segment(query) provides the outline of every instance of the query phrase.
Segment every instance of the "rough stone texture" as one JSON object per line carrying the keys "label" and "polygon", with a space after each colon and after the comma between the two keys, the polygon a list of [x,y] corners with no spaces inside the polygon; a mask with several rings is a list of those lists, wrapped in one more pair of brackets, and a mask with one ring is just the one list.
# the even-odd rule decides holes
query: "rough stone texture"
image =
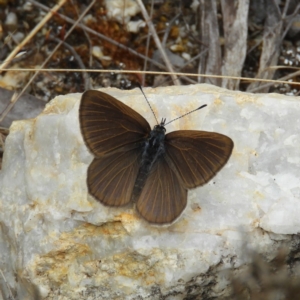
{"label": "rough stone texture", "polygon": [[[81,94],[72,94],[55,98],[36,119],[14,122],[7,139],[2,169],[0,173],[0,267],[4,276],[0,281],[3,299],[7,299],[11,293],[17,299],[96,299],[197,299],[224,298],[230,295],[227,272],[218,272],[234,268],[238,271],[248,260],[247,249],[255,249],[266,257],[273,257],[279,245],[299,245],[299,239],[296,235],[300,230],[300,154],[300,105],[299,98],[272,94],[256,95],[230,91],[208,85],[193,85],[148,89],[144,90],[159,119],[166,116],[167,121],[206,103],[208,107],[168,125],[166,130],[191,129],[213,131],[231,136],[235,144],[232,156],[227,164],[210,183],[204,186],[190,191],[187,207],[179,220],[171,226],[159,227],[151,226],[139,218],[132,206],[121,208],[107,208],[87,195],[86,172],[92,157],[85,146],[80,133],[78,121],[78,108]],[[114,89],[103,89],[146,117],[152,127],[156,123],[139,89],[122,92]]]}

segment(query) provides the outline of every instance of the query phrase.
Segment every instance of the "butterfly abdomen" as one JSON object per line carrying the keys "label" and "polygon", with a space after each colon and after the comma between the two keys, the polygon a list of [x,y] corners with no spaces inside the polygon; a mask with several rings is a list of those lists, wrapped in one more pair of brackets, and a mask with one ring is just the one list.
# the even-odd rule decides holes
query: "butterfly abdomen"
{"label": "butterfly abdomen", "polygon": [[149,137],[144,144],[141,165],[139,169],[136,181],[134,186],[132,200],[135,201],[137,200],[145,184],[145,182],[154,165],[158,160],[165,152],[164,139],[165,141],[165,128],[160,125],[156,125],[150,133]]}

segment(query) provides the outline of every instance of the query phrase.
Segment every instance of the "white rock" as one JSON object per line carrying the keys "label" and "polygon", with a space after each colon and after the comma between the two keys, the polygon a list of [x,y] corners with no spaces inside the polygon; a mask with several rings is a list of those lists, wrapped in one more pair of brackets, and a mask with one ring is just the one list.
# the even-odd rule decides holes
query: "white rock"
{"label": "white rock", "polygon": [[5,24],[5,25],[10,26],[14,28],[17,26],[18,19],[16,13],[12,12],[9,12],[6,17]]}
{"label": "white rock", "polygon": [[105,0],[105,1],[107,12],[108,17],[109,17],[116,20],[122,24],[127,24],[133,16],[137,15],[140,11],[140,7],[136,1],[134,0],[125,0],[127,1],[121,0]]}
{"label": "white rock", "polygon": [[193,0],[192,4],[190,6],[194,12],[196,12],[199,6],[199,0]]}
{"label": "white rock", "polygon": [[[204,290],[211,296],[228,297],[228,277],[216,275],[216,271],[231,268],[238,268],[248,261],[245,252],[248,248],[255,249],[267,256],[272,256],[281,241],[288,241],[291,235],[300,232],[300,163],[299,159],[300,103],[298,98],[271,94],[256,95],[230,91],[208,85],[186,85],[144,90],[159,120],[165,116],[168,121],[205,103],[208,107],[168,125],[166,130],[191,129],[213,131],[225,134],[232,138],[235,144],[232,156],[227,164],[210,183],[189,192],[188,206],[177,223],[167,227],[152,226],[140,219],[132,207],[120,208],[110,208],[103,206],[87,194],[86,179],[87,168],[93,157],[86,148],[81,136],[78,121],[78,108],[81,95],[77,94],[56,97],[36,119],[14,122],[7,139],[0,179],[1,260],[0,267],[16,299],[25,299],[24,293],[32,295],[37,285],[42,299],[138,299],[157,299],[161,296],[170,299],[176,294],[177,299],[199,294]],[[103,89],[131,107],[147,118],[151,126],[155,125],[155,120],[139,90],[123,91],[112,89]],[[7,299],[9,292],[1,278],[1,289]],[[25,287],[20,286],[20,282],[25,282]]]}
{"label": "white rock", "polygon": [[102,51],[101,47],[97,46],[93,46],[92,48],[92,52],[93,56],[101,60],[105,60],[109,61],[113,59],[112,58],[108,56],[105,56]]}
{"label": "white rock", "polygon": [[132,21],[128,22],[126,28],[127,26],[127,31],[129,32],[138,33],[141,28],[146,26],[146,23],[142,20],[138,20],[136,21]]}
{"label": "white rock", "polygon": [[189,53],[184,52],[180,55],[187,61],[191,60],[191,57]]}

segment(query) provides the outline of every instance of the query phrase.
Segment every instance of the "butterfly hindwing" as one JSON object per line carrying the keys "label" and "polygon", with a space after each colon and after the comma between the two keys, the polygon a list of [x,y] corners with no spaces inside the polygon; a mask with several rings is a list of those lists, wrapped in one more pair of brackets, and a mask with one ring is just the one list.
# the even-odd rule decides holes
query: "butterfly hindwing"
{"label": "butterfly hindwing", "polygon": [[231,154],[233,147],[233,141],[228,137],[218,133],[201,131],[185,130],[181,130],[172,132],[166,135],[165,139],[166,159],[171,168],[177,173],[185,187],[189,189],[205,184],[226,164]]}
{"label": "butterfly hindwing", "polygon": [[109,206],[120,206],[128,204],[131,200],[133,189],[139,168],[141,157],[141,152],[139,148],[124,152],[117,152],[112,155],[99,158],[94,158],[88,169],[87,180],[88,189],[90,194],[103,204]]}
{"label": "butterfly hindwing", "polygon": [[136,208],[140,215],[146,220],[151,223],[160,224],[166,224],[171,223],[179,216],[186,206],[187,202],[187,191],[183,186],[174,172],[162,156],[158,161],[156,161],[149,174],[138,200],[136,204]]}
{"label": "butterfly hindwing", "polygon": [[100,91],[88,90],[82,96],[79,111],[79,115],[81,131],[86,144],[89,149],[97,158],[107,154],[112,154],[113,152],[129,150],[138,147],[140,143],[147,137],[151,129],[147,121],[138,113],[128,106],[109,95]]}

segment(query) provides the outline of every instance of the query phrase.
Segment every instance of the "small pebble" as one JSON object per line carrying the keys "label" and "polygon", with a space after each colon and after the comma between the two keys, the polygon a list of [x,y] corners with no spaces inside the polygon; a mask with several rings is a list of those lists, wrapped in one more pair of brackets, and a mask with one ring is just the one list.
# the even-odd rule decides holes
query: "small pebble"
{"label": "small pebble", "polygon": [[11,31],[16,29],[17,27],[17,15],[13,12],[9,12],[6,17],[5,24],[8,28]]}

